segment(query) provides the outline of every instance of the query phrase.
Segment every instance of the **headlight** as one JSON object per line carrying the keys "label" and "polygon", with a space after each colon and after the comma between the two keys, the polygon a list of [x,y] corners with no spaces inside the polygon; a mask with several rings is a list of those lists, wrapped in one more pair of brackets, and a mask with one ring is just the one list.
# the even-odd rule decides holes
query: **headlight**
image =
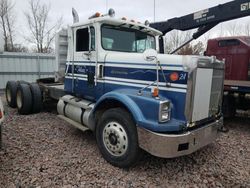
{"label": "headlight", "polygon": [[160,102],[159,113],[159,122],[166,122],[170,120],[171,110],[170,101],[162,101]]}

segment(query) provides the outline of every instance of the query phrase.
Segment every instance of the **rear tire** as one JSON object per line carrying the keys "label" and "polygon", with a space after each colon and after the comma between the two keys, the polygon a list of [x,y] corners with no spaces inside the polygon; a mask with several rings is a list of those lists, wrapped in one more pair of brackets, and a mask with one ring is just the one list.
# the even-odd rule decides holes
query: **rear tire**
{"label": "rear tire", "polygon": [[236,113],[236,103],[235,99],[233,95],[226,95],[225,97],[224,95],[223,102],[223,114],[225,118],[231,118],[235,117]]}
{"label": "rear tire", "polygon": [[42,95],[39,85],[35,83],[31,83],[33,84],[30,84],[30,89],[32,96],[32,113],[37,113],[41,112],[43,103],[42,102]]}
{"label": "rear tire", "polygon": [[28,84],[19,84],[18,89],[17,87],[16,101],[19,114],[23,115],[27,115],[31,113],[32,107],[32,96],[30,88]]}
{"label": "rear tire", "polygon": [[141,155],[140,154],[141,151],[139,147],[138,140],[137,131],[136,126],[130,114],[125,110],[121,108],[108,109],[110,110],[105,111],[97,125],[96,132],[96,136],[97,144],[102,155],[106,161],[117,167],[126,168],[131,166],[137,162]]}
{"label": "rear tire", "polygon": [[18,86],[17,82],[13,81],[8,81],[6,85],[5,93],[6,97],[6,100],[9,106],[13,108],[16,108],[17,107],[16,100],[17,86]]}

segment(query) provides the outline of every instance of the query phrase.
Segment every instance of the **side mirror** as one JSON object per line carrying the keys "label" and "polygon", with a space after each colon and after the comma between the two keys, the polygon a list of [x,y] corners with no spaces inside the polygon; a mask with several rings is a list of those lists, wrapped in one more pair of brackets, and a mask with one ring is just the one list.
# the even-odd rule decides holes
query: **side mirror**
{"label": "side mirror", "polygon": [[156,62],[157,58],[157,51],[153,49],[148,49],[144,51],[143,56],[146,61],[155,62]]}

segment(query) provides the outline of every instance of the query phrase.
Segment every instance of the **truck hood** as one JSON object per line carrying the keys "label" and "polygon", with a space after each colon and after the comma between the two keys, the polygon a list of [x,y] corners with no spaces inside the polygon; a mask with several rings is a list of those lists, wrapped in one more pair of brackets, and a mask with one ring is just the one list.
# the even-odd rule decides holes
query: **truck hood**
{"label": "truck hood", "polygon": [[[163,67],[166,67],[171,70],[178,70],[190,72],[197,67],[198,61],[210,62],[212,61],[212,57],[197,56],[187,55],[176,55],[162,54],[158,54],[157,57]],[[148,66],[155,66],[155,63],[150,62],[145,60],[143,54],[138,53],[134,53],[114,52],[110,53],[102,54],[105,56],[104,60],[106,63],[110,63],[110,62],[114,63],[125,64],[128,66],[132,65],[136,65],[141,66],[139,65]]]}

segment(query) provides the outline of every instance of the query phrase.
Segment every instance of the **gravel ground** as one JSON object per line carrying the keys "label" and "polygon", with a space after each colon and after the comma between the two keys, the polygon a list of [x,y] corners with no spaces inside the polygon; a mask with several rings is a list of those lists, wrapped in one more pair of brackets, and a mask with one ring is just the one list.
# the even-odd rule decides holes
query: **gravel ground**
{"label": "gravel ground", "polygon": [[94,136],[90,131],[82,132],[70,126],[63,121],[56,117],[56,113],[44,112],[36,115],[22,116],[18,115],[16,111],[6,107],[7,114],[6,121],[3,127],[4,150],[0,152],[0,187],[66,187],[174,187],[250,187],[250,118],[240,117],[224,122],[230,131],[226,133],[222,133],[216,142],[191,155],[172,159],[161,159],[145,153],[139,163],[134,167],[126,170],[117,168],[110,165],[103,159],[98,150]]}

